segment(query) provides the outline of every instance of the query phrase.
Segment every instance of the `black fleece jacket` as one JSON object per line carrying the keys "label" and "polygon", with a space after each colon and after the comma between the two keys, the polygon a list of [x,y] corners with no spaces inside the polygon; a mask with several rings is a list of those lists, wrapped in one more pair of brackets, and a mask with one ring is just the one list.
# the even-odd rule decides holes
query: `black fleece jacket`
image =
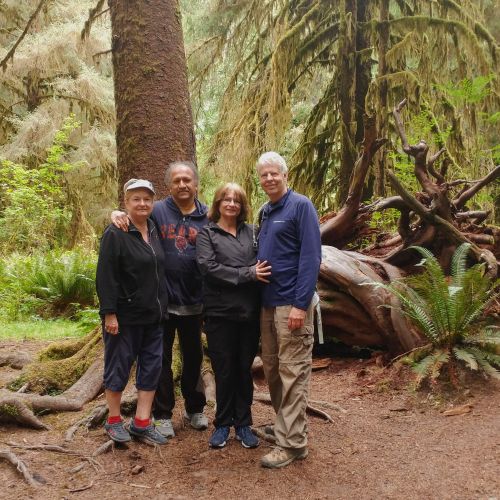
{"label": "black fleece jacket", "polygon": [[145,242],[137,228],[131,222],[127,233],[110,224],[106,229],[101,240],[100,249],[97,267],[96,285],[100,306],[99,312],[102,316],[109,313],[116,313],[119,324],[150,324],[159,323],[166,313],[167,297],[164,275],[164,264],[165,256],[159,238],[157,229],[154,223],[148,218],[148,227],[150,243]]}
{"label": "black fleece jacket", "polygon": [[255,269],[257,249],[253,246],[252,227],[245,223],[240,224],[237,230],[236,237],[225,231],[216,224],[212,222],[198,234],[196,242],[196,257],[203,279],[203,303],[205,316],[226,316],[230,319],[237,321],[255,320],[259,317],[260,303],[260,288],[256,278]]}

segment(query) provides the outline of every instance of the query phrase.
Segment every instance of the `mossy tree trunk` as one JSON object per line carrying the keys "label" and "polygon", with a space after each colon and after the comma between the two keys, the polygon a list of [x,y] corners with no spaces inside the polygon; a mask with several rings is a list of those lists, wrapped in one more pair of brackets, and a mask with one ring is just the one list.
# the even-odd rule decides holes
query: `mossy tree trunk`
{"label": "mossy tree trunk", "polygon": [[156,0],[136,2],[109,0],[112,28],[112,45],[117,121],[116,139],[117,143],[117,160],[120,186],[131,177],[147,178],[153,182],[159,196],[165,195],[164,170],[169,162],[184,159],[195,161],[195,144],[192,115],[188,89],[187,72],[179,5],[178,0]]}
{"label": "mossy tree trunk", "polygon": [[341,135],[341,148],[340,169],[338,179],[337,203],[340,207],[347,198],[349,187],[349,182],[356,158],[355,137],[356,124],[355,117],[356,68],[357,0],[342,0],[341,5],[342,14],[337,57],[339,70],[338,89]]}

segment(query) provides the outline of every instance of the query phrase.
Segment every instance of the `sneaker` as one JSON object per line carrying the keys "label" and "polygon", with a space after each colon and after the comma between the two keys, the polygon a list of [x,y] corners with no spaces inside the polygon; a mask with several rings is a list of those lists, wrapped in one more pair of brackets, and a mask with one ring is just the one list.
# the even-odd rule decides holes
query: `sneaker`
{"label": "sneaker", "polygon": [[223,448],[226,444],[229,436],[230,430],[230,426],[222,426],[216,428],[210,438],[209,443],[210,447],[215,448]]}
{"label": "sneaker", "polygon": [[154,419],[153,422],[156,428],[160,434],[167,438],[171,438],[175,437],[175,433],[173,428],[172,421],[171,419]]}
{"label": "sneaker", "polygon": [[242,446],[245,448],[256,448],[259,444],[259,440],[254,434],[249,426],[240,426],[236,428],[236,439],[241,442]]}
{"label": "sneaker", "polygon": [[167,438],[162,435],[156,428],[155,425],[151,424],[146,427],[136,427],[132,418],[129,426],[129,433],[133,436],[146,443],[162,445],[168,442]]}
{"label": "sneaker", "polygon": [[123,421],[111,424],[106,422],[104,426],[105,431],[110,438],[115,442],[119,443],[123,443],[131,441],[131,437],[128,431],[125,429]]}
{"label": "sneaker", "polygon": [[298,449],[285,449],[280,447],[276,447],[271,452],[264,456],[261,460],[261,465],[266,468],[280,468],[284,467],[288,465],[295,460],[300,460],[305,459],[308,455],[308,451],[307,447],[302,448]]}
{"label": "sneaker", "polygon": [[191,427],[197,430],[204,430],[208,428],[208,421],[206,416],[202,412],[192,413],[185,412],[184,416],[185,420],[189,421]]}

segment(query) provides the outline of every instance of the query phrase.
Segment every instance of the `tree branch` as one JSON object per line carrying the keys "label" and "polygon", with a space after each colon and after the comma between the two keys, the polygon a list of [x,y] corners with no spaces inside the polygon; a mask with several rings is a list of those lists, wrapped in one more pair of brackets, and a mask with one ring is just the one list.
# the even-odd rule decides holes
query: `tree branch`
{"label": "tree branch", "polygon": [[480,189],[494,180],[500,176],[500,165],[498,165],[483,178],[475,182],[475,184],[468,189],[464,191],[455,199],[452,202],[456,209],[460,209],[463,208],[467,201],[471,199]]}
{"label": "tree branch", "polygon": [[29,29],[39,13],[48,0],[40,0],[40,1],[36,9],[29,19],[23,31],[20,36],[17,40],[4,58],[0,63],[0,66],[4,72],[9,61],[9,60],[13,58],[15,51],[26,35],[28,33]]}
{"label": "tree branch", "polygon": [[84,25],[84,27],[81,32],[81,39],[84,40],[89,36],[92,25],[95,19],[109,10],[109,8],[102,11],[101,10],[104,4],[105,0],[98,0],[97,4],[94,8],[89,10],[89,16]]}

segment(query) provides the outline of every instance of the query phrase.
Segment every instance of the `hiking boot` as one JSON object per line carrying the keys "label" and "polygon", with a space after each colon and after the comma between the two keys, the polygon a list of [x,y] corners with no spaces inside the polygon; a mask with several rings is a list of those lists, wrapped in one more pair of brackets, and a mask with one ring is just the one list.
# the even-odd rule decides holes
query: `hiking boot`
{"label": "hiking boot", "polygon": [[121,421],[116,423],[110,424],[106,422],[104,426],[106,434],[115,442],[120,443],[125,443],[131,441],[131,437],[128,431],[125,429],[123,421]]}
{"label": "hiking boot", "polygon": [[210,438],[209,442],[209,446],[213,448],[223,448],[226,444],[229,436],[230,430],[230,426],[222,426],[216,428]]}
{"label": "hiking boot", "polygon": [[167,438],[171,438],[175,437],[175,433],[173,428],[172,421],[171,419],[154,419],[153,423],[155,426],[158,432],[163,436]]}
{"label": "hiking boot", "polygon": [[189,422],[190,426],[197,430],[204,430],[208,428],[208,421],[206,416],[202,412],[192,413],[184,412],[184,419]]}
{"label": "hiking boot", "polygon": [[245,448],[256,448],[259,444],[258,438],[254,434],[249,426],[240,426],[236,428],[236,439],[241,442],[242,446]]}
{"label": "hiking boot", "polygon": [[165,444],[168,442],[167,438],[162,435],[156,428],[155,425],[151,424],[146,427],[141,427],[135,426],[134,420],[132,419],[129,426],[129,433],[136,438],[144,442],[156,445],[156,444],[161,445]]}
{"label": "hiking boot", "polygon": [[308,455],[308,451],[307,447],[302,448],[298,449],[286,449],[279,447],[275,447],[271,452],[264,456],[261,460],[261,465],[266,468],[280,468],[284,467],[288,465],[295,460],[300,460],[305,459]]}

